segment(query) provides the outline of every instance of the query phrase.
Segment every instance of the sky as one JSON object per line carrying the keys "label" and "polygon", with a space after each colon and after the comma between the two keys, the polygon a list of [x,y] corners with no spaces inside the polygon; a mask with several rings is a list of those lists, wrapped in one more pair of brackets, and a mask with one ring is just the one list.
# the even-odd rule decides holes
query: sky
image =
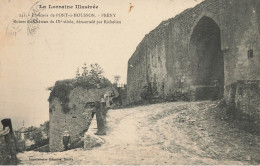
{"label": "sky", "polygon": [[[113,82],[113,75],[121,75],[120,83],[126,83],[127,71],[127,64],[128,60],[134,52],[137,46],[148,33],[159,25],[163,21],[173,17],[188,8],[193,7],[203,0],[40,0],[44,4],[59,5],[94,4],[98,5],[99,9],[88,12],[97,14],[108,13],[115,13],[117,17],[110,20],[120,20],[122,24],[104,24],[100,25],[80,24],[39,24],[39,28],[34,35],[28,35],[27,30],[27,24],[12,24],[13,19],[26,19],[18,16],[22,13],[27,13],[37,0],[0,0],[0,118],[11,118],[16,129],[21,128],[23,119],[26,127],[33,125],[38,126],[49,119],[49,104],[47,100],[51,92],[45,89],[54,85],[57,80],[74,78],[78,67],[82,67],[85,62],[88,65],[92,63],[99,63],[105,72],[104,75]],[[56,10],[46,9],[42,13],[63,13],[67,10]],[[130,2],[134,7],[130,13],[129,11]],[[83,11],[73,10],[69,12],[81,12]]]}

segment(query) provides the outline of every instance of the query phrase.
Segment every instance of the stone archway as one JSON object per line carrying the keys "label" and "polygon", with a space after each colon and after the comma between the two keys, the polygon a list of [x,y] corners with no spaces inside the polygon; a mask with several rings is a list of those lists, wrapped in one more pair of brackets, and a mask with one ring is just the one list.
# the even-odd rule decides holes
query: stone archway
{"label": "stone archway", "polygon": [[[221,42],[220,29],[216,22],[212,19],[210,17],[204,16],[197,23],[193,30],[192,34],[191,34],[189,50],[192,62],[192,78],[193,84],[200,89],[203,94],[199,95],[198,99],[207,99],[213,96],[218,99],[223,97],[224,85],[224,62],[223,53],[221,50]],[[216,84],[218,89],[216,91]],[[219,94],[213,94],[217,92]]]}

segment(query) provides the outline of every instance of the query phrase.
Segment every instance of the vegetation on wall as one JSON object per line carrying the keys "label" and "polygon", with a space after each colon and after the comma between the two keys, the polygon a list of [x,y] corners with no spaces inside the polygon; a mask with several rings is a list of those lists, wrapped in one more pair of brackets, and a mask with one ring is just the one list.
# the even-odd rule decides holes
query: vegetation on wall
{"label": "vegetation on wall", "polygon": [[62,110],[66,113],[70,111],[70,109],[68,105],[69,101],[69,95],[71,90],[77,87],[81,87],[86,89],[103,88],[107,87],[112,85],[110,81],[106,78],[103,75],[104,72],[100,65],[96,63],[89,66],[90,70],[89,71],[85,62],[82,68],[82,72],[80,75],[80,72],[79,67],[76,72],[76,76],[74,79],[70,79],[59,81],[56,82],[54,87],[47,88],[52,91],[51,92],[48,101],[51,102],[54,98],[58,98],[61,102]]}
{"label": "vegetation on wall", "polygon": [[49,121],[45,121],[44,123],[40,125],[40,129],[41,128],[43,132],[47,134],[47,137],[49,137]]}

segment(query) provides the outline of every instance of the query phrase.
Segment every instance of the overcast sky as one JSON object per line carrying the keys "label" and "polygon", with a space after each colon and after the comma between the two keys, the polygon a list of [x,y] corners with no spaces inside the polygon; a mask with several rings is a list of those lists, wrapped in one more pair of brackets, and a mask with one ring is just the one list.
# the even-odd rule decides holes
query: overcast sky
{"label": "overcast sky", "polygon": [[[101,65],[105,72],[105,76],[113,81],[113,75],[121,75],[121,83],[126,83],[127,67],[127,62],[145,35],[147,34],[163,21],[173,17],[185,9],[194,6],[202,0],[41,0],[45,4],[63,5],[84,4],[95,4],[99,6],[99,10],[92,10],[95,14],[104,13],[116,13],[117,17],[114,19],[121,20],[121,24],[112,25],[66,24],[40,24],[38,30],[34,36],[27,35],[26,24],[21,24],[17,27],[17,32],[16,36],[5,35],[10,29],[12,19],[18,19],[18,13],[27,13],[36,0],[0,0],[0,114],[0,118],[10,117],[15,125],[15,129],[21,127],[24,119],[26,127],[32,125],[38,126],[49,118],[48,104],[47,100],[50,93],[46,88],[54,85],[55,81],[64,79],[73,78],[78,67],[82,66],[85,61],[87,64],[96,63]],[[128,12],[130,2],[134,7],[132,11]],[[51,12],[49,9],[41,13],[46,13]]]}

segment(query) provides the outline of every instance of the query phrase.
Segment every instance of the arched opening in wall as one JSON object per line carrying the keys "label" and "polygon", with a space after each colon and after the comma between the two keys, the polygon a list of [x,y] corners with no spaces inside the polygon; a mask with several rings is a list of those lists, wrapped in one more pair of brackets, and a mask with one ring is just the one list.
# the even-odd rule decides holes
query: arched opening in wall
{"label": "arched opening in wall", "polygon": [[192,62],[192,77],[193,83],[196,88],[196,100],[215,99],[219,99],[223,97],[224,87],[224,62],[223,53],[221,50],[221,45],[220,28],[214,20],[209,17],[203,16],[199,21],[195,27],[191,36],[190,43],[190,54]]}

